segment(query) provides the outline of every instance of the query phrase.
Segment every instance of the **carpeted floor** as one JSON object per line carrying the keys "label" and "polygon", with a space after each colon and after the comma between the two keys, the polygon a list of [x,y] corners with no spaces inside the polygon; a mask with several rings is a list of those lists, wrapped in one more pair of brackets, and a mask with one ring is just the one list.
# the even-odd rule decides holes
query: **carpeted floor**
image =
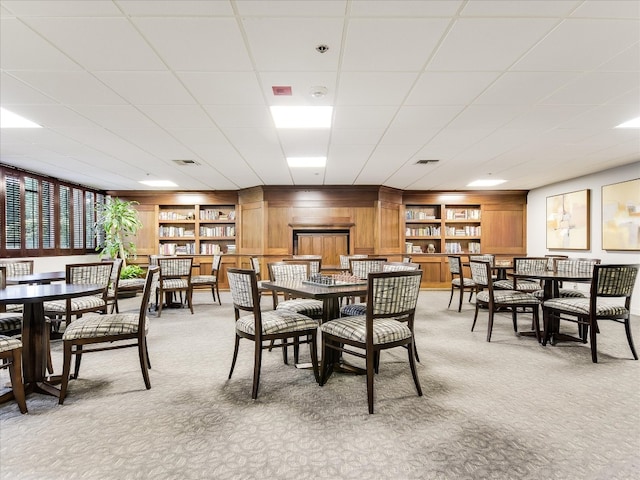
{"label": "carpeted floor", "polygon": [[[637,479],[640,471],[640,362],[632,360],[622,325],[603,323],[599,340],[599,364],[592,364],[587,345],[566,343],[542,348],[533,338],[515,336],[508,314],[497,317],[491,344],[485,341],[487,312],[481,312],[475,332],[470,332],[474,306],[466,302],[461,313],[446,308],[449,292],[422,291],[417,319],[418,371],[425,396],[417,398],[403,348],[383,353],[376,388],[375,415],[367,414],[365,377],[335,373],[322,389],[315,382],[311,371],[284,365],[280,351],[265,353],[258,400],[250,399],[253,351],[251,342],[243,341],[233,378],[227,379],[233,348],[233,317],[229,292],[223,292],[223,306],[213,304],[205,292],[195,294],[195,315],[185,310],[164,310],[161,318],[150,316],[151,390],[145,390],[135,348],[85,355],[79,379],[72,381],[65,405],[59,407],[55,398],[35,394],[27,397],[29,413],[21,416],[14,402],[0,404],[0,478],[13,480],[74,479],[462,479]],[[53,359],[57,371],[61,371],[61,343],[53,342]],[[140,296],[122,301],[122,309],[135,311]],[[530,316],[521,316],[520,329],[529,329]],[[634,335],[640,340],[638,317],[633,318]],[[0,379],[4,383],[9,379],[5,371]]]}

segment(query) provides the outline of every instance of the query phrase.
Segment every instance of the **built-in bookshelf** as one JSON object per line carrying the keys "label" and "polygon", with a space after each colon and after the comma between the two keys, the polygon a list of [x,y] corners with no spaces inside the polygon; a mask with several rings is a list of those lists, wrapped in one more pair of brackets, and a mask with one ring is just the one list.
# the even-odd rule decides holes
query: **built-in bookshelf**
{"label": "built-in bookshelf", "polygon": [[481,248],[481,210],[480,205],[443,205],[407,205],[405,211],[405,236],[407,253],[444,253],[448,254],[469,253],[479,253]]}
{"label": "built-in bookshelf", "polygon": [[158,205],[158,253],[162,255],[212,255],[220,253],[236,253],[236,205],[195,205]]}

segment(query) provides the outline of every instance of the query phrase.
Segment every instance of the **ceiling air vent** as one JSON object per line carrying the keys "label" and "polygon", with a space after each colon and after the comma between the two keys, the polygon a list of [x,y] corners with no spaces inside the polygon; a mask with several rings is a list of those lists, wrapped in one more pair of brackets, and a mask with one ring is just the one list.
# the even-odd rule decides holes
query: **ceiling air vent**
{"label": "ceiling air vent", "polygon": [[418,165],[422,165],[438,163],[440,161],[436,159],[422,159],[420,160],[419,160],[414,164]]}
{"label": "ceiling air vent", "polygon": [[175,160],[171,160],[178,165],[182,166],[191,165],[199,165],[199,163],[193,160],[189,159],[179,159]]}

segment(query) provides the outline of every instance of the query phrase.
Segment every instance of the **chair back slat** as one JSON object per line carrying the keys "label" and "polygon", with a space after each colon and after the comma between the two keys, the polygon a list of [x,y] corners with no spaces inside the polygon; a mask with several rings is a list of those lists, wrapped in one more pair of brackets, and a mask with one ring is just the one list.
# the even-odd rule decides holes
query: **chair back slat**
{"label": "chair back slat", "polygon": [[554,262],[554,270],[559,273],[570,274],[583,274],[592,275],[594,266],[600,263],[600,259],[556,259]]}
{"label": "chair back slat", "polygon": [[350,259],[359,258],[366,258],[369,256],[366,254],[355,254],[351,255],[340,255],[340,268],[343,269],[350,269]]}
{"label": "chair back slat", "polygon": [[74,264],[66,264],[66,282],[74,284],[97,284],[105,287],[105,292],[110,281],[113,264],[112,262],[100,262],[96,263]]}
{"label": "chair back slat", "polygon": [[291,259],[283,259],[283,261],[298,261],[300,260],[309,262],[310,270],[310,274],[320,273],[321,270],[322,258],[321,256],[313,255],[293,255]]}
{"label": "chair back slat", "polygon": [[495,255],[491,254],[483,254],[479,255],[469,255],[469,260],[472,261],[481,261],[488,262],[491,267],[495,267]]}
{"label": "chair back slat", "polygon": [[0,262],[0,266],[6,267],[6,276],[10,277],[33,274],[33,260],[18,260],[10,261],[4,260]]}
{"label": "chair back slat", "polygon": [[382,270],[380,270],[384,272],[393,271],[411,271],[420,269],[420,264],[416,263],[406,262],[383,262],[382,265]]}
{"label": "chair back slat", "polygon": [[461,257],[459,256],[448,256],[449,269],[451,274],[455,276],[456,275],[460,275],[462,271],[462,264]]}
{"label": "chair back slat", "polygon": [[423,271],[419,270],[407,271],[383,272],[372,272],[368,277],[368,288],[369,294],[367,309],[371,309],[371,315],[376,318],[393,317],[403,317],[409,315],[413,315],[416,307],[422,275]]}
{"label": "chair back slat", "polygon": [[237,269],[233,268],[227,270],[227,275],[233,303],[236,309],[251,311],[254,310],[259,301],[257,295],[257,280],[255,271],[251,269]]}
{"label": "chair back slat", "polygon": [[273,262],[268,264],[270,275],[270,279],[277,282],[289,282],[307,280],[310,274],[310,266],[308,261],[283,261],[281,262]]}
{"label": "chair back slat", "polygon": [[350,264],[350,270],[351,274],[358,277],[362,279],[367,279],[369,273],[374,273],[382,271],[382,264],[388,260],[385,258],[374,258],[369,257],[365,258],[352,258],[349,260]]}
{"label": "chair back slat", "polygon": [[157,259],[160,270],[160,277],[163,279],[185,277],[191,277],[191,272],[193,261],[193,257],[160,257]]}
{"label": "chair back slat", "polygon": [[524,273],[543,272],[547,270],[548,263],[548,259],[545,257],[517,257],[513,259],[514,272],[520,274]]}
{"label": "chair back slat", "polygon": [[489,287],[490,282],[492,286],[491,267],[490,262],[486,261],[470,260],[470,268],[473,281],[478,285],[484,287]]}

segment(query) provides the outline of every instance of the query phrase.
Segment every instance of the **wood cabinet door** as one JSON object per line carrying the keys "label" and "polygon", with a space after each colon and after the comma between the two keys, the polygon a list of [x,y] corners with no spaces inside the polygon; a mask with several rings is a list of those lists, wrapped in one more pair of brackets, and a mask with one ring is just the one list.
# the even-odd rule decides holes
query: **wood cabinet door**
{"label": "wood cabinet door", "polygon": [[298,233],[297,237],[298,241],[296,255],[322,255],[322,266],[329,265],[335,266],[340,264],[340,255],[344,255],[348,254],[348,233]]}

